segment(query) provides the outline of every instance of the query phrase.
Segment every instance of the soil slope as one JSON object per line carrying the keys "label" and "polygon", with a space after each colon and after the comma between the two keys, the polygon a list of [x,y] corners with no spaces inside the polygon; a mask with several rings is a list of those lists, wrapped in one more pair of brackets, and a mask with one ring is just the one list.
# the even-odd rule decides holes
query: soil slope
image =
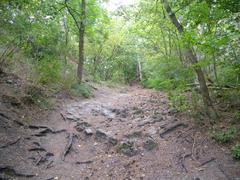
{"label": "soil slope", "polygon": [[193,121],[185,116],[182,116],[173,110],[169,109],[168,101],[164,93],[133,87],[128,87],[124,89],[112,89],[99,86],[94,98],[86,100],[80,100],[64,103],[59,107],[47,112],[36,112],[31,121],[27,121],[23,112],[29,109],[4,101],[1,97],[0,112],[0,179],[18,179],[49,180],[54,179],[67,180],[94,179],[98,180],[147,179],[151,180],[180,179],[199,179],[203,180],[240,179],[240,165],[232,159],[228,151],[216,145],[202,130],[195,127]]}

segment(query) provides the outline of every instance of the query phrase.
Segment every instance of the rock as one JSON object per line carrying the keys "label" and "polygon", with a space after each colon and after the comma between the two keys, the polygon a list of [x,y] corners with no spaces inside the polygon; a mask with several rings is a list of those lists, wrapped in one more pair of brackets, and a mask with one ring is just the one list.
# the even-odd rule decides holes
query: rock
{"label": "rock", "polygon": [[77,122],[81,120],[79,117],[72,116],[69,116],[65,118],[70,121]]}
{"label": "rock", "polygon": [[8,84],[13,84],[13,80],[8,79],[6,82]]}
{"label": "rock", "polygon": [[134,110],[133,114],[138,115],[143,114],[145,112],[143,110],[137,107],[134,107],[133,110]]}
{"label": "rock", "polygon": [[136,147],[135,143],[132,141],[125,141],[127,142],[122,142],[118,149],[120,150],[118,151],[125,155],[131,157],[136,155],[140,152],[139,151]]}
{"label": "rock", "polygon": [[155,114],[151,117],[154,119],[153,122],[160,122],[164,120],[164,116],[163,118],[162,114]]}
{"label": "rock", "polygon": [[90,128],[86,128],[84,131],[86,135],[93,135],[93,130]]}
{"label": "rock", "polygon": [[151,136],[157,134],[158,134],[158,130],[154,127],[149,127],[151,128],[147,129],[147,134]]}
{"label": "rock", "polygon": [[107,137],[107,133],[100,129],[97,129],[96,132],[96,138],[101,139],[105,139],[106,140],[108,136]]}
{"label": "rock", "polygon": [[165,121],[161,122],[159,123],[161,124],[159,124],[161,128],[165,128],[167,126],[167,122]]}
{"label": "rock", "polygon": [[153,138],[149,137],[144,143],[143,147],[147,150],[150,151],[158,147],[158,144],[157,143]]}
{"label": "rock", "polygon": [[178,110],[175,108],[170,109],[168,112],[170,115],[174,115],[174,114],[178,113]]}
{"label": "rock", "polygon": [[108,142],[112,145],[114,146],[117,145],[118,141],[115,137],[108,137]]}
{"label": "rock", "polygon": [[142,132],[140,131],[136,131],[130,134],[126,135],[127,138],[140,138],[142,136]]}
{"label": "rock", "polygon": [[81,132],[85,130],[87,128],[92,126],[88,123],[86,122],[77,122],[77,125],[75,127],[78,132]]}
{"label": "rock", "polygon": [[194,180],[200,180],[200,178],[196,177],[194,177]]}

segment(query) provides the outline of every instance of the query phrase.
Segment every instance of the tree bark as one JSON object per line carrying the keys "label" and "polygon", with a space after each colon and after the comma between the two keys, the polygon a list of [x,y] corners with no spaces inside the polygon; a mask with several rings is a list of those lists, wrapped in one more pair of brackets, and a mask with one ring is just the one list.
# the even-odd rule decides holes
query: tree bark
{"label": "tree bark", "polygon": [[143,79],[142,71],[142,67],[138,54],[137,56],[137,66],[138,80],[141,82]]}
{"label": "tree bark", "polygon": [[79,83],[82,83],[83,75],[84,58],[84,41],[85,27],[86,11],[86,4],[85,0],[82,0],[81,7],[81,16],[82,16],[81,18],[79,32],[79,60],[77,72],[78,80]]}
{"label": "tree bark", "polygon": [[[211,99],[209,95],[209,91],[207,87],[206,82],[203,71],[202,70],[197,64],[198,63],[197,58],[194,54],[193,50],[191,47],[187,47],[187,55],[194,67],[195,73],[196,71],[197,76],[200,86],[200,90],[204,104],[207,109],[212,111],[213,109],[213,105]],[[181,23],[179,22],[171,8],[167,0],[162,0],[162,2],[169,17],[174,26],[175,26],[180,34],[182,34],[184,33],[184,29]]]}

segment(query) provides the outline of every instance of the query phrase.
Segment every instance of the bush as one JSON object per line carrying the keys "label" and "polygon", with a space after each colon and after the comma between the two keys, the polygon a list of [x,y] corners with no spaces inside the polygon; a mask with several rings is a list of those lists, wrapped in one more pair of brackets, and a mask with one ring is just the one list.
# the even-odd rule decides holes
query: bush
{"label": "bush", "polygon": [[235,137],[237,132],[237,129],[235,128],[231,128],[227,130],[222,132],[223,131],[219,132],[214,132],[213,134],[213,138],[218,142],[223,144],[227,143],[232,142],[232,141]]}
{"label": "bush", "polygon": [[50,103],[47,96],[46,95],[43,90],[35,86],[29,86],[28,88],[27,86],[26,92],[27,96],[22,99],[25,102],[23,103],[30,104],[34,104],[42,108],[48,108],[50,105]]}
{"label": "bush", "polygon": [[239,160],[240,160],[240,143],[239,143],[233,147],[232,150],[233,157]]}
{"label": "bush", "polygon": [[239,123],[240,123],[240,110],[238,113],[237,111],[234,115],[234,122]]}
{"label": "bush", "polygon": [[76,83],[77,84],[73,84],[71,87],[70,91],[71,95],[75,96],[79,97],[77,96],[82,96],[88,98],[92,95],[91,89],[88,85],[84,84],[80,84]]}
{"label": "bush", "polygon": [[39,74],[38,80],[41,84],[58,83],[61,78],[62,71],[63,67],[63,65],[62,61],[54,59],[55,58],[48,57],[43,59],[41,59],[37,64],[37,68],[36,66],[37,71]]}
{"label": "bush", "polygon": [[185,111],[190,108],[189,105],[187,98],[181,91],[182,90],[176,90],[174,91],[170,91],[168,94],[169,99],[172,107],[176,108],[177,110],[183,112],[181,111]]}

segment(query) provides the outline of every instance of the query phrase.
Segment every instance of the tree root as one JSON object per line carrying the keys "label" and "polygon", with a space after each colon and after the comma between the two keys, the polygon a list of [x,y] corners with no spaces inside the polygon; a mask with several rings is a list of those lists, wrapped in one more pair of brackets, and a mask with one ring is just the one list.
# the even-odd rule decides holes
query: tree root
{"label": "tree root", "polygon": [[13,168],[9,166],[3,166],[1,167],[0,168],[0,173],[8,175],[20,177],[29,178],[36,176],[37,175],[31,174],[27,174],[18,172]]}
{"label": "tree root", "polygon": [[198,166],[201,167],[216,160],[214,157],[211,158],[203,162],[200,162],[202,163]]}
{"label": "tree root", "polygon": [[68,137],[68,141],[62,154],[61,160],[62,159],[64,161],[67,154],[69,153],[73,143],[74,135],[73,133],[69,133]]}
{"label": "tree root", "polygon": [[0,150],[2,148],[6,148],[10,146],[15,144],[20,141],[21,137],[20,137],[15,140],[11,142],[9,142],[4,145],[0,146]]}
{"label": "tree root", "polygon": [[0,117],[2,117],[6,119],[11,119],[3,113],[0,112]]}
{"label": "tree root", "polygon": [[89,160],[87,161],[76,162],[77,165],[88,164],[90,164],[94,162],[91,160]]}
{"label": "tree root", "polygon": [[35,164],[37,166],[44,163],[48,161],[50,157],[54,156],[54,154],[52,153],[47,152],[44,156],[40,156],[37,160]]}
{"label": "tree root", "polygon": [[46,136],[46,134],[51,133],[51,134],[55,134],[64,132],[68,131],[66,129],[58,130],[54,130],[50,128],[46,127],[39,127],[42,128],[46,128],[42,130],[36,134],[32,135],[34,136],[41,137],[42,136]]}
{"label": "tree root", "polygon": [[185,165],[185,159],[192,156],[190,155],[192,154],[187,154],[183,155],[180,155],[179,159],[178,160],[178,164],[180,164],[182,169],[183,169],[185,173],[188,173],[188,171]]}
{"label": "tree root", "polygon": [[64,121],[67,121],[65,116],[61,113],[60,114]]}
{"label": "tree root", "polygon": [[170,133],[180,127],[181,127],[185,128],[189,126],[187,125],[182,123],[178,123],[174,125],[169,127],[161,133],[160,132],[160,137],[164,138],[165,135]]}

